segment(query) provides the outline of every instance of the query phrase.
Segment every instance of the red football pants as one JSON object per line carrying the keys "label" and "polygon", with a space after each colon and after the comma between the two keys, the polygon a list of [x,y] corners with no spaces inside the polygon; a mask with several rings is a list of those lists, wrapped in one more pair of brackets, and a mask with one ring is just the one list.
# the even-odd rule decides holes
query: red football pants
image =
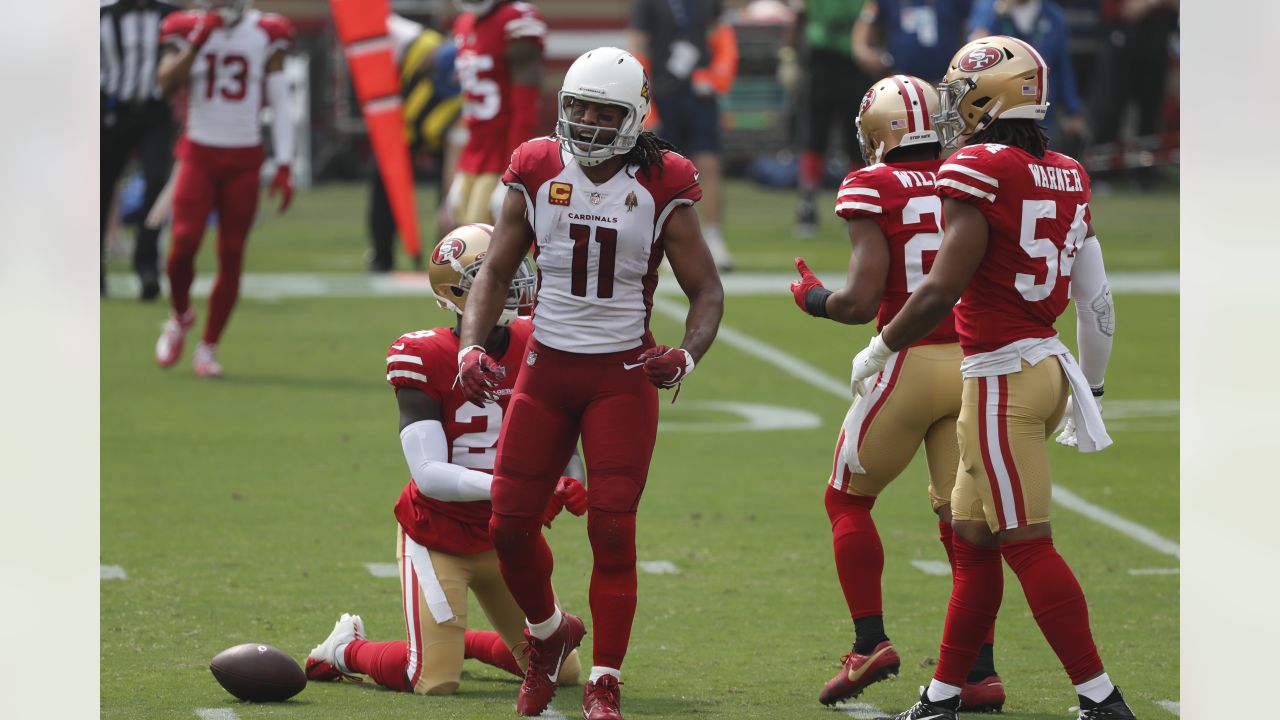
{"label": "red football pants", "polygon": [[490,530],[505,582],[528,619],[539,623],[552,615],[555,607],[551,583],[553,558],[541,532],[540,520],[554,487],[581,437],[588,478],[588,530],[594,561],[590,592],[593,621],[593,658],[596,665],[620,668],[629,638],[636,603],[635,514],[644,487],[656,437],[658,415],[657,392],[638,366],[628,371],[622,365],[634,362],[644,347],[594,356],[549,349],[533,341],[529,351],[537,360],[521,369],[499,438],[492,490],[493,513]]}
{"label": "red football pants", "polygon": [[195,258],[201,243],[210,212],[216,209],[218,214],[218,271],[211,294],[203,341],[212,344],[218,341],[237,300],[247,235],[257,210],[259,195],[259,173],[265,155],[262,146],[235,148],[215,148],[188,141],[184,144],[174,192],[172,242],[167,264],[172,309],[178,314],[186,313],[190,305],[190,290],[195,274]]}

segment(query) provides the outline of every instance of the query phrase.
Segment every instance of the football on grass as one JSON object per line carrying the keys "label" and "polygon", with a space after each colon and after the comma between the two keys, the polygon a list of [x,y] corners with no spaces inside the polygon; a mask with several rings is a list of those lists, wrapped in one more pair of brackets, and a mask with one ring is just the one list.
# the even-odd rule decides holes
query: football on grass
{"label": "football on grass", "polygon": [[255,643],[247,643],[228,648],[217,655],[210,661],[210,670],[221,686],[237,698],[254,702],[282,701],[292,697],[304,689],[307,681],[304,672],[290,656],[273,646]]}

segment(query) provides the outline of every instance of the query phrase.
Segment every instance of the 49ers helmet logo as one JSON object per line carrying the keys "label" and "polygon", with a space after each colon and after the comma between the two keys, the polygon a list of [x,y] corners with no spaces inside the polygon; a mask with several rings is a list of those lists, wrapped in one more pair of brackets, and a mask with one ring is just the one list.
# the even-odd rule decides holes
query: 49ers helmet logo
{"label": "49ers helmet logo", "polygon": [[432,256],[432,263],[439,265],[448,265],[453,261],[461,257],[466,252],[466,246],[465,242],[457,238],[449,238],[439,244]]}
{"label": "49ers helmet logo", "polygon": [[875,99],[875,90],[873,88],[868,90],[862,99],[859,107],[858,114],[860,116],[867,111]]}
{"label": "49ers helmet logo", "polygon": [[999,63],[1003,58],[1001,50],[990,45],[973,49],[961,58],[958,64],[960,70],[967,72],[979,72],[990,68]]}

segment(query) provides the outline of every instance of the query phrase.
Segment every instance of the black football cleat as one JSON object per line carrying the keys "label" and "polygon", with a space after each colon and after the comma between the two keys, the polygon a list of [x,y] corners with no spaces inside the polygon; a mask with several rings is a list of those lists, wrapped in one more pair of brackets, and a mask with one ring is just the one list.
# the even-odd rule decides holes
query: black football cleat
{"label": "black football cleat", "polygon": [[1120,690],[1117,686],[1110,695],[1102,702],[1096,703],[1080,695],[1080,712],[1077,720],[1136,720],[1136,716],[1126,702],[1121,694]]}
{"label": "black football cleat", "polygon": [[928,700],[927,690],[923,690],[919,701],[911,708],[897,715],[880,717],[875,720],[958,720],[958,715],[960,704],[960,697],[958,696],[947,700],[934,702]]}

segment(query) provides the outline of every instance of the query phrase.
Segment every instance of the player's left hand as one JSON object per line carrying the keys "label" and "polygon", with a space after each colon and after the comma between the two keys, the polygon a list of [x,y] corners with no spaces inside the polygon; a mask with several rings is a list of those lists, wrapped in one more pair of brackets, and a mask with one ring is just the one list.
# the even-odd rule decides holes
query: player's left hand
{"label": "player's left hand", "polygon": [[[1063,418],[1058,428],[1059,433],[1054,440],[1060,444],[1069,447],[1078,447],[1077,426],[1074,417],[1074,397],[1069,395],[1065,408]],[[1101,398],[1094,398],[1100,414],[1102,413],[1102,403]]]}
{"label": "player's left hand", "polygon": [[289,164],[280,164],[277,168],[275,174],[268,191],[268,198],[274,198],[277,193],[283,194],[278,212],[283,213],[290,205],[293,195],[293,187],[292,183],[291,170]]}
{"label": "player's left hand", "polygon": [[554,494],[561,499],[565,509],[575,516],[581,516],[587,512],[587,489],[576,479],[569,476],[562,476],[558,482]]}
{"label": "player's left hand", "polygon": [[673,349],[668,346],[659,345],[645,351],[636,359],[642,364],[650,383],[661,389],[670,389],[680,384],[682,380],[694,370],[695,363],[691,355],[681,347]]}
{"label": "player's left hand", "polygon": [[879,335],[875,335],[871,340],[868,346],[858,353],[852,361],[851,384],[851,395],[856,398],[861,395],[863,381],[882,370],[892,352]]}
{"label": "player's left hand", "polygon": [[795,266],[800,275],[800,280],[790,284],[790,289],[797,307],[805,313],[817,317],[809,309],[806,301],[809,291],[816,288],[825,289],[822,283],[808,267],[803,258],[797,256],[794,260]]}

